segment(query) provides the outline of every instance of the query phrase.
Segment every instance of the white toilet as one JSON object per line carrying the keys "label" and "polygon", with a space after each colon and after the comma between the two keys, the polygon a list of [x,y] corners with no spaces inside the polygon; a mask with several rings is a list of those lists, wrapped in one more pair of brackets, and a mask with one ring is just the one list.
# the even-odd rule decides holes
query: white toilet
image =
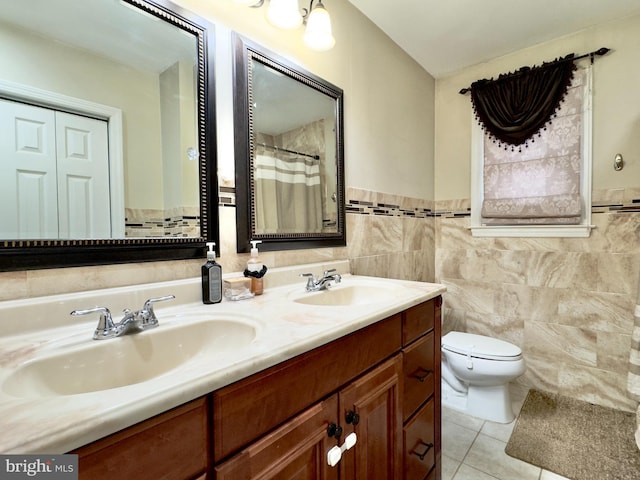
{"label": "white toilet", "polygon": [[525,372],[526,365],[520,348],[508,342],[485,336],[453,331],[442,337],[442,405],[476,417],[501,423],[511,423],[515,417],[511,404],[508,383]]}

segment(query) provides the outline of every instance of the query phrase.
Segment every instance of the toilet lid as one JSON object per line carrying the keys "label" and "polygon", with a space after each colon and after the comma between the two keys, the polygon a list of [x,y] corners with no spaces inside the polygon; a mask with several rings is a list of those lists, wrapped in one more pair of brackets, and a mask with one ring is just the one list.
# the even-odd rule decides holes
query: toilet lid
{"label": "toilet lid", "polygon": [[477,358],[481,358],[502,361],[510,361],[519,360],[522,356],[522,352],[520,348],[508,342],[486,336],[460,332],[450,332],[442,338],[442,348],[452,352]]}

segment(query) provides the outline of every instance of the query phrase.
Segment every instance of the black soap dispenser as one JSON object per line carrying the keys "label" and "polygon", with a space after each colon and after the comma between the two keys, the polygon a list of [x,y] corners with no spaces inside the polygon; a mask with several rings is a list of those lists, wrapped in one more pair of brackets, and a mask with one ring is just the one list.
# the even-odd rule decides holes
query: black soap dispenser
{"label": "black soap dispenser", "polygon": [[222,268],[215,260],[216,254],[214,249],[215,243],[213,242],[207,242],[208,251],[207,254],[207,261],[202,267],[202,296],[204,304],[211,304],[220,303],[222,299]]}

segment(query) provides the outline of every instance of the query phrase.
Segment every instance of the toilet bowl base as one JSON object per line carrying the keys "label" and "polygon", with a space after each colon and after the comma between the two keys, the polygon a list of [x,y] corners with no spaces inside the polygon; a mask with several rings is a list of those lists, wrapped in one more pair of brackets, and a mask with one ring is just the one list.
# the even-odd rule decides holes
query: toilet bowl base
{"label": "toilet bowl base", "polygon": [[511,403],[508,383],[504,385],[487,387],[469,385],[467,394],[456,391],[452,388],[443,379],[442,384],[442,406],[479,418],[499,423],[511,423],[515,418]]}

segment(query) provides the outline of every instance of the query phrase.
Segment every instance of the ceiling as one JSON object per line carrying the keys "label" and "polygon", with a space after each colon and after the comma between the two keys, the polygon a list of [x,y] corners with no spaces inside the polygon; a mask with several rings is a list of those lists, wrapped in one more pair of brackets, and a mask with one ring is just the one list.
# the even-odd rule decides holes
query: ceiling
{"label": "ceiling", "polygon": [[[433,0],[348,0],[375,23],[396,43],[437,79],[472,65],[490,60],[509,53],[581,30],[590,26],[635,14],[640,14],[640,0],[441,0],[437,2]],[[593,45],[594,49],[598,48],[610,45]],[[327,8],[331,12],[330,2],[326,2]]]}

